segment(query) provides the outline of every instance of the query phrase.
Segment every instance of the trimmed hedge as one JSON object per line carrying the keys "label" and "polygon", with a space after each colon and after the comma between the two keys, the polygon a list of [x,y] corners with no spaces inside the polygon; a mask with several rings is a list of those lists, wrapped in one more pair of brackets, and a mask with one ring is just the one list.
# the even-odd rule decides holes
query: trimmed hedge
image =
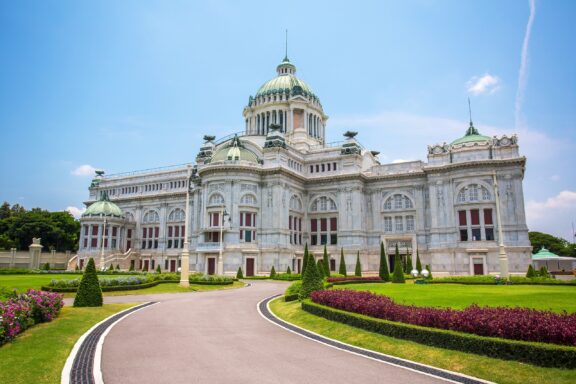
{"label": "trimmed hedge", "polygon": [[428,283],[433,284],[452,284],[475,285],[497,285],[501,284],[520,285],[542,285],[565,286],[576,286],[576,279],[567,281],[541,277],[528,278],[521,276],[511,276],[508,281],[499,278],[499,277],[488,275],[483,275],[479,276],[451,276],[442,278],[428,279]]}
{"label": "trimmed hedge", "polygon": [[284,301],[286,302],[295,301],[299,299],[299,294],[293,294],[289,295],[285,295],[284,297]]}
{"label": "trimmed hedge", "polygon": [[[177,283],[177,281],[155,281],[147,283],[135,285],[111,286],[107,286],[101,287],[101,291],[103,292],[122,291],[135,290],[153,287],[161,283]],[[73,293],[78,291],[78,287],[66,287],[68,288],[60,287],[42,286],[41,289],[43,291],[65,293]]]}
{"label": "trimmed hedge", "polygon": [[459,332],[424,327],[379,319],[331,308],[305,300],[301,306],[304,311],[324,318],[386,336],[408,340],[431,346],[456,350],[464,352],[478,354],[506,360],[513,360],[544,367],[550,367],[576,369],[576,348],[549,344],[511,340],[480,336]]}

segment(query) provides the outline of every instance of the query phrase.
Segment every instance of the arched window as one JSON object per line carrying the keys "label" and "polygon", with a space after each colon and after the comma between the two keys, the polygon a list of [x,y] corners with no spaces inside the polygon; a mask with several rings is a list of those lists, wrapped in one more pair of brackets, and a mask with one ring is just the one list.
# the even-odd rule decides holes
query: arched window
{"label": "arched window", "polygon": [[143,223],[155,223],[159,222],[159,216],[157,212],[152,210],[150,210],[144,215],[143,219]]}
{"label": "arched window", "polygon": [[323,196],[318,198],[312,203],[311,207],[311,211],[315,212],[320,211],[336,211],[337,209],[336,203],[330,198],[326,196]]}
{"label": "arched window", "polygon": [[170,212],[168,219],[168,221],[173,222],[185,221],[185,214],[184,210],[180,209],[181,208],[176,208]]}
{"label": "arched window", "polygon": [[490,191],[485,187],[479,184],[471,184],[462,188],[458,193],[457,198],[457,202],[461,203],[464,202],[469,202],[488,201],[493,200]]}
{"label": "arched window", "polygon": [[244,205],[257,205],[257,200],[255,196],[251,194],[246,194],[241,197],[240,203]]}
{"label": "arched window", "polygon": [[298,196],[294,195],[293,195],[290,200],[290,202],[289,206],[291,210],[300,211],[302,211],[302,203]]}
{"label": "arched window", "polygon": [[224,198],[221,194],[217,193],[214,194],[209,197],[209,205],[220,205],[224,204]]}
{"label": "arched window", "polygon": [[401,194],[394,194],[387,199],[384,204],[384,210],[398,210],[413,209],[414,207],[411,199],[405,195]]}

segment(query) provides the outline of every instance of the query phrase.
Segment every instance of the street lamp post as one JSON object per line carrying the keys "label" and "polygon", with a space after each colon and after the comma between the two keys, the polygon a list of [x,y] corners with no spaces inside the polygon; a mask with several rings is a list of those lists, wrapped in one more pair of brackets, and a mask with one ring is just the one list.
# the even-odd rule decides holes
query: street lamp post
{"label": "street lamp post", "polygon": [[223,240],[224,218],[225,216],[229,216],[225,209],[225,205],[222,205],[221,210],[221,216],[220,221],[221,219],[220,228],[220,240],[219,255],[218,260],[217,273],[218,275],[222,275],[224,274],[223,253]]}
{"label": "street lamp post", "polygon": [[498,185],[496,176],[496,172],[494,170],[493,175],[493,180],[495,193],[496,205],[496,210],[498,230],[499,240],[499,255],[500,277],[508,280],[509,275],[508,264],[508,260],[504,244],[500,208],[500,198]]}
{"label": "street lamp post", "polygon": [[188,183],[186,193],[185,216],[185,228],[183,250],[181,254],[180,281],[179,285],[186,288],[189,287],[189,224],[189,204],[191,176],[191,165],[187,165],[187,181]]}

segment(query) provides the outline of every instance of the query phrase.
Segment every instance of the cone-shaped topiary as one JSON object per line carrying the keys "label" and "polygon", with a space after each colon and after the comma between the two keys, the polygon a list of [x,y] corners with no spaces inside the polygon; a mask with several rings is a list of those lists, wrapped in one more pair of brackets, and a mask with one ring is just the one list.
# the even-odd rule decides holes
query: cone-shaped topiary
{"label": "cone-shaped topiary", "polygon": [[316,264],[318,271],[320,277],[323,278],[325,277],[325,271],[323,259],[318,259]]}
{"label": "cone-shaped topiary", "polygon": [[325,277],[330,277],[330,264],[327,251],[326,245],[324,245],[323,258],[323,265],[324,269],[323,273]]}
{"label": "cone-shaped topiary", "polygon": [[359,256],[359,250],[357,253],[357,257],[355,269],[355,276],[357,276],[361,277],[362,275],[362,269]]}
{"label": "cone-shaped topiary", "polygon": [[405,255],[401,255],[401,257],[403,265],[403,270],[405,274],[408,274],[410,272],[407,269],[407,267],[408,251],[406,248],[406,253]]}
{"label": "cone-shaped topiary", "polygon": [[288,265],[286,273],[287,275],[291,275],[292,271],[291,273],[290,265],[289,267]]}
{"label": "cone-shaped topiary", "polygon": [[339,274],[345,276],[347,276],[347,272],[344,255],[343,248],[341,248],[341,253],[339,270]]}
{"label": "cone-shaped topiary", "polygon": [[412,255],[410,254],[408,254],[406,255],[407,259],[407,274],[411,274],[411,272],[413,269],[412,259]]}
{"label": "cone-shaped topiary", "polygon": [[540,277],[548,278],[549,276],[548,270],[547,270],[546,266],[542,266],[540,269],[539,274]]}
{"label": "cone-shaped topiary", "polygon": [[299,299],[302,300],[310,296],[311,292],[323,289],[323,284],[321,275],[318,271],[316,263],[315,263],[312,255],[310,255],[306,267],[305,273],[302,278],[302,286],[299,293]]}
{"label": "cone-shaped topiary", "polygon": [[305,246],[303,258],[302,264],[301,275],[304,276],[307,265],[308,259],[308,247],[306,242]]}
{"label": "cone-shaped topiary", "polygon": [[114,271],[114,267],[112,263],[108,269],[108,272],[113,272]]}
{"label": "cone-shaped topiary", "polygon": [[379,275],[382,280],[387,282],[390,281],[390,276],[385,248],[383,242],[381,242],[380,249],[380,262]]}
{"label": "cone-shaped topiary", "polygon": [[428,279],[432,279],[433,278],[431,270],[429,265],[426,265],[425,268],[429,273]]}
{"label": "cone-shaped topiary", "polygon": [[75,307],[95,307],[102,306],[103,302],[102,293],[97,275],[93,258],[90,258],[82,277],[73,305]]}
{"label": "cone-shaped topiary", "polygon": [[161,269],[160,264],[158,264],[156,269],[156,273],[161,273],[162,272]]}
{"label": "cone-shaped topiary", "polygon": [[273,265],[270,271],[270,278],[274,278],[276,275],[275,267]]}
{"label": "cone-shaped topiary", "polygon": [[392,283],[405,283],[405,281],[402,263],[399,253],[397,244],[395,250],[394,269],[392,279]]}
{"label": "cone-shaped topiary", "polygon": [[419,251],[417,251],[416,270],[417,269],[419,273],[422,271],[422,266],[421,261],[419,257]]}
{"label": "cone-shaped topiary", "polygon": [[239,266],[236,276],[237,279],[242,279],[244,278],[242,268],[240,267]]}
{"label": "cone-shaped topiary", "polygon": [[532,265],[533,264],[530,264],[527,271],[526,276],[528,278],[532,278],[536,277],[536,273]]}
{"label": "cone-shaped topiary", "polygon": [[129,271],[131,271],[131,272],[135,270],[134,264],[135,266],[135,260],[131,260],[130,263]]}
{"label": "cone-shaped topiary", "polygon": [[116,270],[119,271],[120,271],[120,267],[118,263],[116,266]]}

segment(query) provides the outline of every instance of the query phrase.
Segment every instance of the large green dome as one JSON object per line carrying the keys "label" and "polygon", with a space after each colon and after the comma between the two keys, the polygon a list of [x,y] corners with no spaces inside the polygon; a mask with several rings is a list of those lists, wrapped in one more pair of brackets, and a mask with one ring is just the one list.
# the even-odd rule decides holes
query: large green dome
{"label": "large green dome", "polygon": [[316,97],[311,87],[302,80],[295,76],[296,71],[296,67],[285,57],[283,61],[277,66],[277,70],[278,76],[268,81],[260,87],[256,93],[255,97],[272,95],[278,93],[302,94],[308,96]]}
{"label": "large green dome", "polygon": [[114,203],[109,200],[107,194],[104,193],[101,199],[88,207],[86,211],[82,215],[82,217],[92,217],[96,216],[115,217],[119,217],[119,218],[123,216],[122,210]]}

